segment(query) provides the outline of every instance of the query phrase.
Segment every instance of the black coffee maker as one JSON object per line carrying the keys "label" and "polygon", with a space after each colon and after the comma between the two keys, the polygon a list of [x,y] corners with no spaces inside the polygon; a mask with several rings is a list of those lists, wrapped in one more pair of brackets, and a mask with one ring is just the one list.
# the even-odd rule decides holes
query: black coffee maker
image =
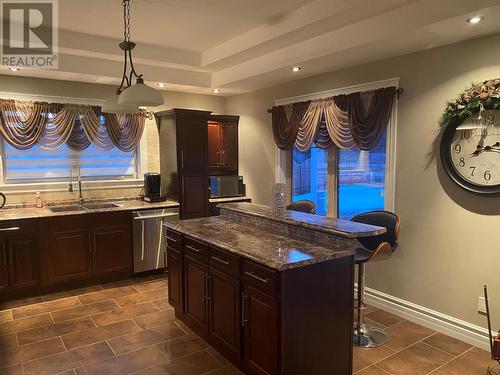
{"label": "black coffee maker", "polygon": [[148,202],[161,202],[166,200],[166,198],[161,196],[161,175],[158,173],[145,173],[144,178],[144,200]]}

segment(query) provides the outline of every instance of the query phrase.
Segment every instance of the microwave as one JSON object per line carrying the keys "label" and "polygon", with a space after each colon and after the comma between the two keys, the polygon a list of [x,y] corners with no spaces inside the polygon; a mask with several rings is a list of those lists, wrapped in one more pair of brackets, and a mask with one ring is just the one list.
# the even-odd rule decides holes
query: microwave
{"label": "microwave", "polygon": [[245,196],[245,186],[243,182],[243,177],[235,175],[228,175],[224,176],[209,176],[209,182],[210,198],[219,198],[234,197]]}

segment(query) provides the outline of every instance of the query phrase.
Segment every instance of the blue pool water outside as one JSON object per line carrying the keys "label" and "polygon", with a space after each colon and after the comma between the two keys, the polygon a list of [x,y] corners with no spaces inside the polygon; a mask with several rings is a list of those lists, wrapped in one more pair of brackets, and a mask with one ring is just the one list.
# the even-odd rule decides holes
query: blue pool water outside
{"label": "blue pool water outside", "polygon": [[[349,220],[357,214],[368,211],[384,209],[384,185],[356,184],[352,185],[340,185],[338,191],[339,196],[338,213],[338,218]],[[314,196],[310,193],[293,196],[293,201],[305,199],[315,201],[317,205],[317,214],[322,215],[326,215],[327,209],[327,202],[326,191],[319,192]]]}

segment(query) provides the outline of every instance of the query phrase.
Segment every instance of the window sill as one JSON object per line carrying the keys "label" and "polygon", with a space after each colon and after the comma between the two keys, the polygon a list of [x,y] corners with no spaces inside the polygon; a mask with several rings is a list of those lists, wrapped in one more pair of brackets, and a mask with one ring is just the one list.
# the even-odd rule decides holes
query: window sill
{"label": "window sill", "polygon": [[[23,193],[46,192],[52,192],[67,191],[69,182],[69,181],[65,182],[51,182],[29,183],[20,183],[4,184],[0,185],[0,191],[4,193]],[[82,181],[82,188],[85,190],[96,190],[114,188],[122,189],[129,188],[142,188],[144,183],[144,179],[128,179],[124,180],[106,180]],[[77,182],[73,181],[73,185],[77,184]]]}

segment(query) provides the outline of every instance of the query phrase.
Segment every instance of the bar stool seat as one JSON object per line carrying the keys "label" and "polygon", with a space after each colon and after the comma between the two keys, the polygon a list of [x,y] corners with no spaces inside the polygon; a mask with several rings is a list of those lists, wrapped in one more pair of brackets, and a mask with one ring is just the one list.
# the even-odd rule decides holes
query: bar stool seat
{"label": "bar stool seat", "polygon": [[314,214],[316,213],[317,206],[316,206],[315,202],[307,200],[300,200],[295,202],[294,202],[286,207],[287,210],[289,210],[301,212],[305,213]]}
{"label": "bar stool seat", "polygon": [[354,326],[353,345],[367,348],[380,346],[386,343],[388,338],[386,333],[374,327],[367,325],[364,321],[363,311],[367,308],[364,302],[365,286],[365,267],[368,262],[385,260],[391,257],[398,245],[400,221],[399,217],[393,213],[386,211],[371,211],[355,216],[351,221],[367,224],[385,227],[387,232],[381,235],[357,239],[362,246],[355,248],[354,261],[358,268],[358,289],[356,307],[358,315]]}

